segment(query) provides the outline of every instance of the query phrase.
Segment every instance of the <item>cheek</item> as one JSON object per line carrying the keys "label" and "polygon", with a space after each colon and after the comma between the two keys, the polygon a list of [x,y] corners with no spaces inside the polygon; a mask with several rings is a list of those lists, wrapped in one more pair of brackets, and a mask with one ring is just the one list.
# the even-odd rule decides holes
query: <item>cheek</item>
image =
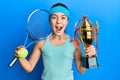
{"label": "cheek", "polygon": [[68,24],[68,21],[65,21],[63,22],[65,26],[66,25]]}
{"label": "cheek", "polygon": [[50,23],[52,29],[53,29],[55,25],[51,20]]}
{"label": "cheek", "polygon": [[53,21],[50,21],[51,26],[53,26],[54,25]]}
{"label": "cheek", "polygon": [[50,22],[50,24],[54,25],[56,22],[56,20],[51,19]]}

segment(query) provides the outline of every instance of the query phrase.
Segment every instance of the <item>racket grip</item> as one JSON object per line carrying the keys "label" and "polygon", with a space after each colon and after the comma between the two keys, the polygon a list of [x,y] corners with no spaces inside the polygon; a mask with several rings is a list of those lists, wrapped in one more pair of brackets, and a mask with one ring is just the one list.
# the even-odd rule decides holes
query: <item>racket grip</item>
{"label": "racket grip", "polygon": [[11,69],[17,60],[17,57],[14,57],[11,62],[10,62],[8,66],[9,66]]}

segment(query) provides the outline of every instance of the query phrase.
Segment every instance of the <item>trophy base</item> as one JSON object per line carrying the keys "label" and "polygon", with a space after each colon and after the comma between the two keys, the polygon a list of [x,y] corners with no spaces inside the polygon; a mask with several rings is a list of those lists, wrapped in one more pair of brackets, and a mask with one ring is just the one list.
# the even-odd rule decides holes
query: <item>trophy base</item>
{"label": "trophy base", "polygon": [[95,57],[85,58],[87,57],[82,57],[82,66],[86,68],[94,68],[98,67],[98,65],[97,58]]}

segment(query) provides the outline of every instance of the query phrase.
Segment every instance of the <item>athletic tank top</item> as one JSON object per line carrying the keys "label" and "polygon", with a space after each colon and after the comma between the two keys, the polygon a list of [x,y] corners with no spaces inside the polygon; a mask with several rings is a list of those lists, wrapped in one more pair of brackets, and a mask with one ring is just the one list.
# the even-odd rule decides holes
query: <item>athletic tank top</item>
{"label": "athletic tank top", "polygon": [[49,39],[50,34],[46,39],[46,41],[42,49],[42,55],[44,68],[42,76],[42,80],[73,80],[73,76],[72,65],[72,61],[74,57],[74,53],[75,49],[72,43],[69,35],[67,35],[67,38],[65,43],[59,46],[56,46],[51,43]]}

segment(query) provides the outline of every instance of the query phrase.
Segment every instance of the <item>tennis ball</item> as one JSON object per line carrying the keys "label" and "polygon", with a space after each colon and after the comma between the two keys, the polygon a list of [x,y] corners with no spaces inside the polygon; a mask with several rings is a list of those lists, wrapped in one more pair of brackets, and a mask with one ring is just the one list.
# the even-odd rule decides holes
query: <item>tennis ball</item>
{"label": "tennis ball", "polygon": [[27,57],[28,53],[27,49],[25,48],[20,48],[22,49],[18,50],[18,55],[17,53],[18,58],[23,58]]}

